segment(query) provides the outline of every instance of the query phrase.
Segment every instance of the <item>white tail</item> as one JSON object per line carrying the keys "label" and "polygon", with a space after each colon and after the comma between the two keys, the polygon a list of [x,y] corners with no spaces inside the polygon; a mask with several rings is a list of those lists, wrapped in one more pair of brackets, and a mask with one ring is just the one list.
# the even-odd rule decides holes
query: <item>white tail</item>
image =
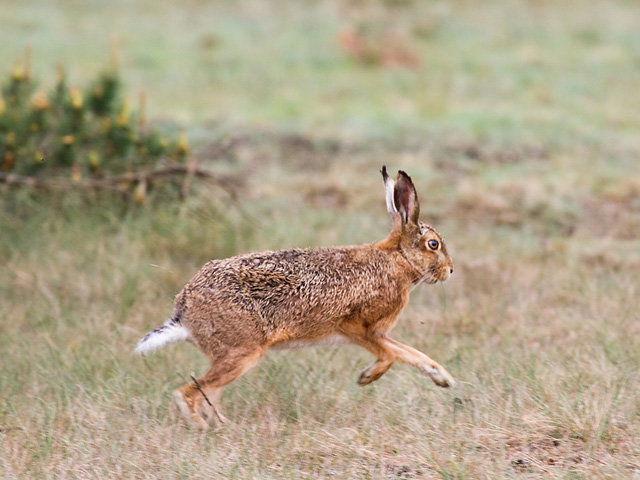
{"label": "white tail", "polygon": [[191,337],[189,332],[179,321],[172,318],[167,320],[162,326],[155,329],[145,335],[135,348],[135,352],[139,354],[145,354],[167,344],[185,340]]}

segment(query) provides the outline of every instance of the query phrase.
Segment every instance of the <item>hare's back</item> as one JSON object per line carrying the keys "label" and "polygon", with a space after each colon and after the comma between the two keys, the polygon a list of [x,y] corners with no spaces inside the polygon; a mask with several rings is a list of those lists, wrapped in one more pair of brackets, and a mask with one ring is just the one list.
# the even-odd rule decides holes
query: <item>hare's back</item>
{"label": "hare's back", "polygon": [[177,298],[177,307],[188,304],[190,299],[199,298],[198,305],[209,304],[212,311],[232,311],[235,316],[243,315],[276,328],[285,323],[308,321],[330,322],[369,308],[380,308],[380,303],[389,302],[392,296],[397,295],[398,289],[394,284],[393,269],[386,254],[368,246],[329,248],[304,250],[299,249],[253,253],[209,262],[194,276]]}
{"label": "hare's back", "polygon": [[265,295],[274,300],[280,295],[295,294],[302,297],[309,295],[314,297],[319,292],[330,293],[333,289],[350,288],[377,283],[381,272],[387,272],[390,268],[387,257],[383,253],[359,247],[343,247],[339,248],[299,249],[258,252],[207,262],[186,286],[195,289],[242,295],[246,294],[257,300]]}

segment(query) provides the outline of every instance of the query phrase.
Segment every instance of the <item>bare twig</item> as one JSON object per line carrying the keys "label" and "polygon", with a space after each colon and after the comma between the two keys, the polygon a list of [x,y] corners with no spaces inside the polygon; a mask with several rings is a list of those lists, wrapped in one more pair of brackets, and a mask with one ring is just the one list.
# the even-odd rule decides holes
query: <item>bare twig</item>
{"label": "bare twig", "polygon": [[208,398],[202,388],[199,382],[193,373],[191,373],[191,377],[195,384],[197,389],[199,390],[208,404],[212,409],[218,420],[220,424],[226,423],[226,419],[218,409],[217,405],[213,404]]}
{"label": "bare twig", "polygon": [[11,431],[24,430],[23,427],[0,427],[0,433],[7,433]]}
{"label": "bare twig", "polygon": [[29,186],[45,190],[95,189],[102,190],[112,190],[127,191],[132,183],[136,184],[143,182],[150,184],[160,179],[176,175],[181,175],[200,178],[216,184],[227,191],[231,196],[235,196],[229,180],[219,176],[212,172],[198,167],[193,164],[188,165],[171,165],[155,170],[133,172],[121,175],[99,179],[89,179],[77,181],[63,178],[58,178],[46,180],[31,176],[24,176],[0,171],[0,183],[16,186]]}
{"label": "bare twig", "polygon": [[210,406],[215,409],[215,408],[206,395],[203,390],[199,382],[193,373],[190,375],[195,384],[197,388],[203,396],[209,405]]}

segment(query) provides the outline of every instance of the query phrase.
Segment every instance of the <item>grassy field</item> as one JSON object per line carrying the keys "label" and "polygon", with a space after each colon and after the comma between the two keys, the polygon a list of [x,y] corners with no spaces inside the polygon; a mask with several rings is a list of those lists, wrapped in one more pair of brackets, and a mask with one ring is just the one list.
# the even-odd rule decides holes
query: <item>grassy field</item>
{"label": "grassy field", "polygon": [[[0,20],[0,57],[6,72],[28,43],[34,47],[34,70],[43,78],[61,61],[80,84],[103,66],[112,33],[119,36],[122,73],[133,94],[145,88],[152,117],[185,125],[206,166],[236,177],[238,200],[203,185],[186,202],[126,209],[118,202],[72,194],[52,199],[0,188],[0,478],[365,478],[369,479],[640,478],[640,135],[640,5],[633,2],[385,2],[184,2],[36,2],[5,2]],[[454,390],[440,390],[416,371],[398,364],[371,387],[357,387],[358,373],[372,361],[368,352],[351,346],[268,353],[258,366],[225,390],[222,401],[229,425],[204,433],[186,426],[171,405],[171,391],[208,367],[202,354],[183,343],[142,359],[131,352],[139,338],[170,315],[173,297],[204,261],[246,251],[368,242],[384,238],[388,224],[379,169],[382,164],[411,173],[421,196],[422,217],[442,232],[457,269],[447,284],[416,289],[392,336],[421,350],[445,366],[459,382]],[[224,133],[237,140],[226,158],[207,159],[207,143]],[[367,45],[363,55],[353,42]]]}

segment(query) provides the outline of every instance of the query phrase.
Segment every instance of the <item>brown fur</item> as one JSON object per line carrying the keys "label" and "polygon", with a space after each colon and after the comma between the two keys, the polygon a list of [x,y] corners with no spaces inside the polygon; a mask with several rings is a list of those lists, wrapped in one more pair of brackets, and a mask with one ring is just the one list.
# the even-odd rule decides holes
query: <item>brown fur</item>
{"label": "brown fur", "polygon": [[[389,236],[380,243],[346,247],[254,253],[207,262],[176,297],[174,319],[188,330],[194,342],[211,360],[211,368],[198,380],[214,407],[210,408],[192,382],[175,391],[174,397],[183,415],[191,422],[204,428],[214,416],[223,421],[219,406],[222,388],[252,367],[270,347],[289,347],[340,340],[357,344],[368,349],[377,360],[361,374],[358,383],[363,386],[379,379],[396,360],[416,367],[440,386],[447,387],[455,383],[445,369],[422,353],[387,337],[407,302],[411,288],[422,281],[433,283],[446,280],[453,270],[445,245],[435,229],[418,221],[419,203],[411,178],[401,171],[393,183],[382,168],[389,208],[394,224]],[[429,248],[430,239],[438,242],[438,249]]]}

